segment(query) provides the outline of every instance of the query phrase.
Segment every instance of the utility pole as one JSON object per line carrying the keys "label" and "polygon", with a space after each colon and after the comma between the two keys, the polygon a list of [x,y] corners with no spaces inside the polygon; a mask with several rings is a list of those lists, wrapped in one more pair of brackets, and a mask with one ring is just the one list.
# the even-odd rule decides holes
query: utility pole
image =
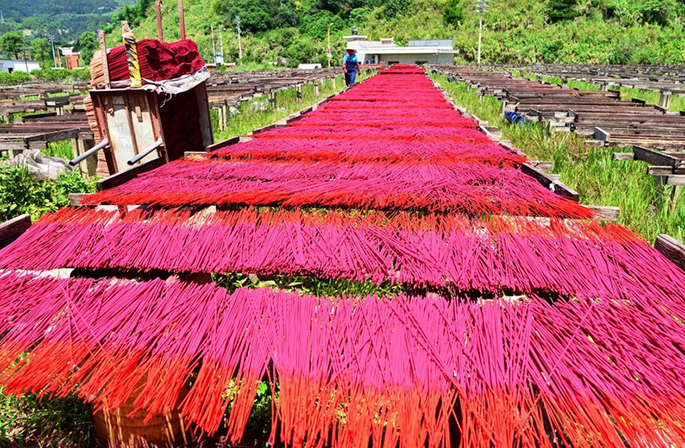
{"label": "utility pole", "polygon": [[328,25],[327,38],[327,48],[328,68],[332,67],[331,66],[332,55],[331,40],[331,32],[330,34],[332,24],[334,23],[329,23]]}
{"label": "utility pole", "polygon": [[236,19],[236,28],[238,36],[239,52],[239,59],[242,60],[243,53],[242,52],[241,38],[240,17],[241,16],[237,15],[235,21]]}
{"label": "utility pole", "polygon": [[5,22],[4,15],[2,10],[0,10],[0,20],[3,25]]}
{"label": "utility pole", "polygon": [[222,65],[225,64],[224,54],[223,43],[222,32],[224,29],[222,25],[219,25],[220,46],[221,61]]}
{"label": "utility pole", "polygon": [[50,35],[49,37],[51,44],[52,51],[53,57],[53,63],[55,67],[57,64],[57,60],[55,52],[54,41],[54,35]]}
{"label": "utility pole", "polygon": [[480,65],[481,63],[482,33],[483,25],[483,17],[488,7],[488,0],[476,0],[476,7],[480,14],[479,37],[478,43],[478,47],[477,64]]}
{"label": "utility pole", "polygon": [[216,48],[214,35],[214,31],[213,24],[210,24],[211,32],[211,36],[213,52],[213,61],[216,67]]}

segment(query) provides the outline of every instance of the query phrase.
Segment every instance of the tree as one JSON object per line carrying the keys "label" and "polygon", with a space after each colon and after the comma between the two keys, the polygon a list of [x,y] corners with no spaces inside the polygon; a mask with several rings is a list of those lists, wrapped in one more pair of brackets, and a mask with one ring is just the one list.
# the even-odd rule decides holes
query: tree
{"label": "tree", "polygon": [[557,22],[567,20],[572,20],[578,16],[576,9],[577,0],[550,0],[548,7],[548,16],[551,22]]}
{"label": "tree", "polygon": [[48,61],[52,61],[52,50],[50,44],[47,39],[43,38],[35,38],[31,43],[31,47],[32,57],[36,60],[42,63]]}
{"label": "tree", "polygon": [[4,34],[0,37],[0,49],[6,53],[13,55],[15,59],[19,59],[19,54],[25,43],[23,35],[20,31],[14,31],[12,32],[8,32]]}
{"label": "tree", "polygon": [[384,14],[386,17],[391,19],[394,18],[407,9],[411,2],[411,0],[388,0],[383,2],[384,6]]}
{"label": "tree", "polygon": [[447,4],[446,4],[444,9],[442,18],[444,23],[448,25],[456,25],[460,23],[463,19],[463,10],[458,0],[448,0]]}
{"label": "tree", "polygon": [[77,47],[81,53],[81,58],[84,65],[89,65],[92,59],[94,53],[99,45],[97,37],[95,33],[85,31],[80,37],[78,42]]}
{"label": "tree", "polygon": [[235,23],[235,17],[239,15],[241,19],[241,29],[248,32],[257,33],[297,25],[298,21],[294,0],[279,1],[277,0],[265,0],[257,2],[253,0],[221,0],[216,4],[217,12],[224,15],[227,27],[233,28]]}

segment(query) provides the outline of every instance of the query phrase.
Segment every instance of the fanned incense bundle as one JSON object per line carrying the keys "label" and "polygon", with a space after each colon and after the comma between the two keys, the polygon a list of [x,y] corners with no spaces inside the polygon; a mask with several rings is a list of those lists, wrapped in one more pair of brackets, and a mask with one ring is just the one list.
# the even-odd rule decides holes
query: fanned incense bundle
{"label": "fanned incense bundle", "polygon": [[425,142],[382,141],[372,143],[354,140],[325,140],[313,138],[289,139],[270,138],[262,139],[259,133],[254,140],[221,148],[207,155],[208,158],[220,157],[229,159],[282,160],[299,160],[311,162],[316,161],[354,163],[381,163],[385,165],[397,163],[412,165],[441,164],[441,165],[462,163],[471,164],[483,164],[504,167],[520,166],[526,159],[493,143]]}
{"label": "fanned incense bundle", "polygon": [[685,297],[680,285],[685,284],[685,274],[650,246],[622,227],[591,222],[533,221],[523,218],[492,217],[481,220],[471,220],[461,216],[418,216],[407,213],[371,213],[363,215],[338,212],[263,211],[245,210],[193,214],[187,210],[152,211],[134,210],[122,218],[118,212],[90,210],[65,210],[46,216],[12,245],[0,251],[0,268],[49,270],[65,267],[131,269],[143,271],[159,269],[174,272],[239,272],[260,274],[311,275],[321,277],[449,287],[461,291],[539,293],[576,297],[629,300]]}
{"label": "fanned incense bundle", "polygon": [[385,166],[373,163],[346,164],[342,163],[272,163],[260,161],[232,161],[213,159],[209,160],[178,160],[115,188],[84,197],[82,203],[105,203],[120,205],[152,204],[164,206],[230,204],[341,207],[365,209],[419,209],[433,211],[453,211],[476,214],[501,214],[589,218],[593,215],[589,209],[555,194],[541,186],[537,181],[515,169],[504,169],[482,164],[420,165],[403,165],[398,163]]}
{"label": "fanned incense bundle", "polygon": [[395,64],[385,68],[379,69],[379,74],[386,75],[421,75],[424,73],[423,69],[417,66],[408,64]]}
{"label": "fanned incense bundle", "polygon": [[[396,66],[354,88],[287,127],[258,134],[256,140],[223,148],[200,159],[173,162],[116,188],[85,198],[90,203],[177,205],[182,208],[142,207],[123,213],[94,209],[64,209],[46,217],[0,254],[0,269],[38,270],[66,267],[301,275],[403,283],[417,294],[425,286],[444,295],[321,298],[265,289],[228,291],[216,285],[157,280],[139,283],[112,279],[64,279],[0,270],[0,381],[4,393],[36,393],[43,397],[77,395],[99,410],[133,402],[136,416],[151,417],[175,407],[198,433],[213,435],[221,426],[231,444],[240,443],[261,381],[269,381],[273,423],[269,442],[308,448],[428,447],[432,448],[685,446],[685,328],[684,273],[623,227],[562,218],[590,218],[590,210],[551,193],[517,169],[525,159],[494,144],[439,96],[417,66]],[[273,210],[238,208],[237,204],[348,207],[371,210]],[[231,210],[200,209],[199,205],[231,204]]]}
{"label": "fanned incense bundle", "polygon": [[586,300],[550,303],[535,296],[476,301],[399,297],[387,300],[374,297],[322,299],[269,290],[238,290],[231,294],[216,286],[157,281],[136,284],[129,281],[37,278],[7,273],[0,275],[0,379],[9,393],[34,391],[44,396],[64,396],[73,392],[99,409],[105,402],[112,407],[134,396],[138,414],[159,414],[174,407],[187,383],[191,389],[180,404],[181,414],[201,432],[215,433],[230,403],[227,429],[230,442],[239,443],[260,381],[268,376],[278,388],[278,399],[274,401],[272,444],[277,436],[288,446],[324,446],[352,448],[374,446],[449,446],[472,447],[513,446],[622,446],[625,439],[646,446],[679,446],[685,443],[684,415],[685,335],[682,324],[685,308],[681,300],[623,302]]}

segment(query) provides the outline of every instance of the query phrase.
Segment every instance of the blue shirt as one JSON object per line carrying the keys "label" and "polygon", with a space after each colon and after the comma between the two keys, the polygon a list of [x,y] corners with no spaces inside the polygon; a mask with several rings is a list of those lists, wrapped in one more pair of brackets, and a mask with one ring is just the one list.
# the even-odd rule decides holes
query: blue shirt
{"label": "blue shirt", "polygon": [[343,62],[345,65],[348,72],[356,72],[357,68],[358,60],[357,55],[355,54],[351,56],[347,53],[344,58]]}

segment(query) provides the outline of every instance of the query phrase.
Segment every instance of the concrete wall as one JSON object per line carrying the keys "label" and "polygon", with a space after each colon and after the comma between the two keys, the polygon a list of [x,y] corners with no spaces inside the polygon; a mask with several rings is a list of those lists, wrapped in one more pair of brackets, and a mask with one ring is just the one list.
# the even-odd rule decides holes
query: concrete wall
{"label": "concrete wall", "polygon": [[40,65],[39,62],[33,61],[28,61],[26,62],[22,60],[0,60],[1,71],[6,73],[13,72],[27,72],[27,64],[28,66],[28,72],[40,69]]}
{"label": "concrete wall", "polygon": [[[418,62],[422,62],[434,64],[453,64],[453,54],[447,54],[388,54],[386,55],[380,55],[380,63],[389,63],[393,62],[405,64],[415,64]],[[364,63],[367,59],[371,60],[373,55],[364,55],[363,60],[360,56],[360,62]]]}

